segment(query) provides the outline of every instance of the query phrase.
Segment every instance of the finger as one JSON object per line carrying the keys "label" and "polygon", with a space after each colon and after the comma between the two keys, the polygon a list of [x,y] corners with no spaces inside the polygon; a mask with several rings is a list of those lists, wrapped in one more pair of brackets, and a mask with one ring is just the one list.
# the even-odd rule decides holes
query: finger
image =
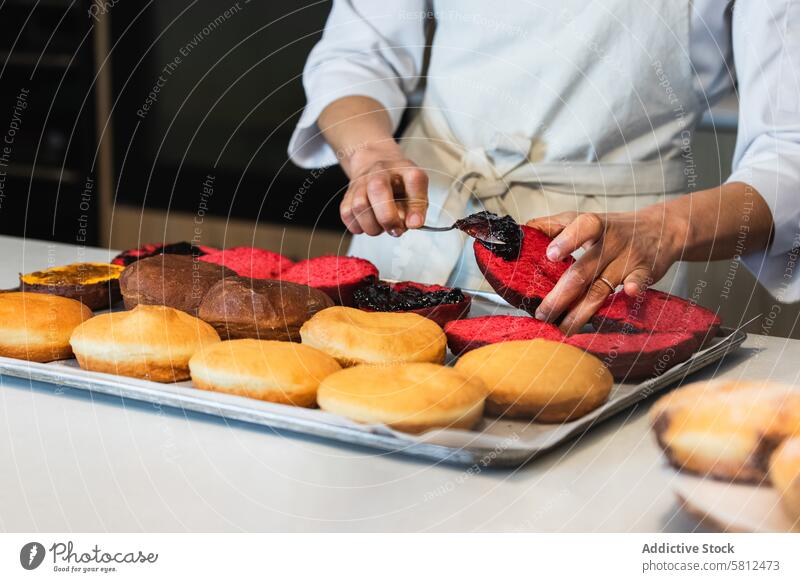
{"label": "finger", "polygon": [[603,256],[601,247],[597,245],[582,255],[562,276],[552,290],[542,301],[534,314],[537,319],[550,322],[557,320],[560,315],[568,310],[573,303],[583,296],[598,274],[603,271],[607,263]]}
{"label": "finger", "polygon": [[375,236],[384,231],[378,222],[374,214],[365,188],[359,190],[354,194],[352,204],[353,214],[361,229],[365,233],[371,236]]}
{"label": "finger", "polygon": [[561,260],[586,244],[598,241],[602,236],[605,226],[605,221],[600,215],[592,213],[581,213],[559,233],[549,245],[546,252],[548,259],[555,261]]}
{"label": "finger", "polygon": [[564,228],[578,216],[578,212],[572,212],[565,212],[554,215],[536,218],[527,222],[526,226],[537,229],[552,239],[562,232]]}
{"label": "finger", "polygon": [[429,183],[427,174],[422,169],[414,167],[404,170],[402,174],[406,197],[405,202],[406,211],[405,224],[408,228],[418,228],[424,225],[428,206],[428,187]]}
{"label": "finger", "polygon": [[401,220],[398,212],[390,176],[385,173],[379,173],[369,177],[367,181],[367,197],[373,214],[381,229],[395,236],[401,235],[405,229],[405,225]]}
{"label": "finger", "polygon": [[352,203],[353,196],[351,187],[346,193],[340,205],[340,217],[349,232],[353,234],[362,234],[363,231],[357,221],[353,212]]}
{"label": "finger", "polygon": [[561,330],[567,335],[571,335],[580,331],[583,327],[597,311],[611,294],[615,291],[619,278],[620,268],[613,263],[604,270],[601,276],[610,281],[613,287],[602,280],[598,277],[591,283],[583,297],[576,301],[565,316],[560,326]]}
{"label": "finger", "polygon": [[645,267],[640,267],[627,275],[624,280],[624,292],[629,296],[634,297],[645,291],[653,282],[653,277],[651,271]]}

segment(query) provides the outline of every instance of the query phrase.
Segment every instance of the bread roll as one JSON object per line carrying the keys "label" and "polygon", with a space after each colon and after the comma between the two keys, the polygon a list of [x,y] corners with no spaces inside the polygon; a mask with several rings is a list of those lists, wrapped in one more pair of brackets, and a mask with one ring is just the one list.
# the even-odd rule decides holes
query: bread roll
{"label": "bread roll", "polygon": [[295,343],[249,339],[241,339],[217,343],[206,347],[195,354],[189,363],[193,385],[201,389],[227,393],[272,402],[307,407],[315,406],[318,386],[325,377],[342,369],[331,356],[313,348]]}
{"label": "bread roll", "polygon": [[443,363],[446,350],[446,337],[442,329],[435,323],[421,315],[405,313],[365,312],[357,309],[337,306],[319,312],[302,326],[300,332],[303,343],[330,354],[344,367],[362,364],[386,364],[410,362],[424,362]]}
{"label": "bread roll", "polygon": [[454,369],[430,363],[411,363],[382,366],[358,366],[337,372],[324,379],[320,385],[317,398],[321,409],[362,423],[387,425],[401,431],[416,433],[439,427],[460,428],[469,429],[476,425],[482,417],[486,388],[479,379],[466,377]]}
{"label": "bread roll", "polygon": [[138,260],[126,268],[120,278],[120,286],[126,309],[131,309],[137,305],[162,305],[174,308],[196,316],[201,301],[210,288],[225,277],[237,277],[235,272],[223,266],[200,261],[198,257],[169,254],[163,254]]}
{"label": "bread roll", "polygon": [[71,358],[72,354],[69,339],[75,327],[92,317],[91,310],[77,301],[56,295],[13,292],[0,294],[0,356],[39,362],[46,362]]}
{"label": "bread roll", "polygon": [[727,480],[758,483],[766,480],[769,455],[785,437],[800,434],[800,390],[791,386],[766,382],[721,380],[690,384],[674,391],[658,400],[649,413],[657,440],[671,463],[678,468]]}
{"label": "bread roll", "polygon": [[303,285],[287,282],[236,277],[223,279],[208,290],[199,307],[199,317],[213,326],[224,339],[250,338],[267,340],[300,341],[300,327],[316,313],[334,304],[325,292]]}
{"label": "bread roll", "polygon": [[572,346],[542,339],[520,341],[513,341],[489,345],[474,350],[461,357],[456,364],[455,369],[467,376],[480,378],[489,390],[486,403],[487,412],[505,417],[518,418],[530,418],[542,423],[556,423],[577,419],[606,402],[613,384],[611,374],[599,359]]}
{"label": "bread roll", "polygon": [[176,382],[190,378],[188,361],[201,347],[221,341],[218,335],[210,325],[181,311],[169,307],[139,305],[131,311],[111,313],[99,315],[77,327],[73,333],[70,342],[81,368],[94,371],[121,375],[161,382]]}
{"label": "bread roll", "polygon": [[794,530],[800,530],[800,438],[791,438],[784,440],[771,457],[769,467],[769,478],[775,488],[778,492],[785,512],[792,521]]}

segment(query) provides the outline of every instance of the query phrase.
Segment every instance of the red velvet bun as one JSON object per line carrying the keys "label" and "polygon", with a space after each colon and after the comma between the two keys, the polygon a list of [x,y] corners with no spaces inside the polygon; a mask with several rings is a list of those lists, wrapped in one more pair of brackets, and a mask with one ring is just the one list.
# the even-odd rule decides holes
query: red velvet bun
{"label": "red velvet bun", "polygon": [[324,256],[299,262],[285,270],[281,275],[280,279],[316,288],[328,294],[336,304],[348,306],[352,305],[354,292],[361,287],[371,284],[378,280],[378,269],[370,262],[364,259],[352,257]]}
{"label": "red velvet bun", "polygon": [[218,251],[212,247],[197,245],[183,241],[185,242],[170,243],[166,244],[154,243],[146,244],[136,249],[130,249],[122,252],[112,259],[111,263],[116,265],[127,266],[141,259],[162,254],[189,255],[202,256]]}
{"label": "red velvet bun", "polygon": [[623,292],[612,294],[591,320],[593,326],[599,331],[680,332],[691,333],[698,341],[698,345],[703,346],[715,337],[722,321],[716,314],[696,304],[675,296],[655,290],[648,290],[632,298]]}
{"label": "red velvet bun", "polygon": [[240,276],[258,279],[279,279],[282,272],[295,264],[290,259],[278,253],[263,249],[251,247],[233,247],[225,250],[214,251],[200,258],[204,261],[224,266],[234,271]]}
{"label": "red velvet bun", "polygon": [[616,380],[633,381],[657,376],[674,366],[689,359],[700,345],[694,334],[679,332],[629,333],[619,332],[578,334],[565,339],[566,343],[585,350],[602,360]]}
{"label": "red velvet bun", "polygon": [[486,316],[449,322],[444,328],[451,352],[456,355],[462,355],[471,350],[490,344],[516,340],[543,339],[555,341],[563,341],[565,336],[555,325],[543,322],[530,317],[510,316]]}
{"label": "red velvet bun", "polygon": [[[469,313],[472,297],[459,289],[435,285],[430,285],[409,281],[391,283],[381,281],[357,290],[354,297],[354,306],[365,311],[411,312],[424,316],[443,327],[450,321],[461,319]],[[414,307],[419,304],[428,306]]]}
{"label": "red velvet bun", "polygon": [[519,258],[512,260],[506,260],[496,255],[476,240],[474,244],[474,250],[477,263],[480,269],[493,289],[510,304],[533,315],[544,297],[552,290],[558,280],[575,260],[571,257],[555,262],[548,260],[545,253],[551,239],[538,230],[522,225],[523,237]]}

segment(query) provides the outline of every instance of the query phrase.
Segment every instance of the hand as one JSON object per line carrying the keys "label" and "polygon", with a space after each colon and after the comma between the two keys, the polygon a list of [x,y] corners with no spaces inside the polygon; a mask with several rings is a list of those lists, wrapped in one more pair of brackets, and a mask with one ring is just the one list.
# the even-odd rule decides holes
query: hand
{"label": "hand", "polygon": [[[537,310],[536,318],[547,321],[555,321],[562,313],[566,314],[561,324],[561,330],[568,334],[577,333],[598,309],[619,284],[623,284],[625,293],[633,297],[662,277],[673,263],[680,259],[688,228],[680,214],[667,212],[665,204],[657,204],[636,212],[599,214],[569,212],[532,220],[526,224],[554,238],[547,250],[549,260],[560,260],[582,247],[586,252],[568,269],[553,289],[544,299]],[[606,284],[600,277],[609,281],[612,285]]]}
{"label": "hand", "polygon": [[405,157],[397,144],[392,141],[389,145],[371,146],[357,150],[344,165],[351,180],[349,187],[340,205],[340,216],[349,231],[354,234],[365,233],[372,236],[387,232],[394,236],[401,236],[408,228],[418,228],[424,224],[428,201],[428,178],[426,173]]}

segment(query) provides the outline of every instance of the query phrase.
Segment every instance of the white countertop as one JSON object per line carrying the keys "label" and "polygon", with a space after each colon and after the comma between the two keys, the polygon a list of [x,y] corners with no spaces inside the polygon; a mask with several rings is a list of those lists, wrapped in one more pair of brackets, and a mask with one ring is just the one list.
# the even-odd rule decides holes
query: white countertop
{"label": "white countertop", "polygon": [[[687,531],[700,527],[677,507],[663,459],[651,438],[645,414],[647,405],[622,414],[593,429],[587,436],[517,470],[473,470],[423,461],[225,421],[201,415],[0,376],[0,531],[446,531]],[[797,381],[800,341],[751,336],[742,349],[719,366],[695,375],[691,379],[715,375]],[[108,251],[0,237],[0,289],[16,286],[18,273],[81,260],[108,261]]]}

